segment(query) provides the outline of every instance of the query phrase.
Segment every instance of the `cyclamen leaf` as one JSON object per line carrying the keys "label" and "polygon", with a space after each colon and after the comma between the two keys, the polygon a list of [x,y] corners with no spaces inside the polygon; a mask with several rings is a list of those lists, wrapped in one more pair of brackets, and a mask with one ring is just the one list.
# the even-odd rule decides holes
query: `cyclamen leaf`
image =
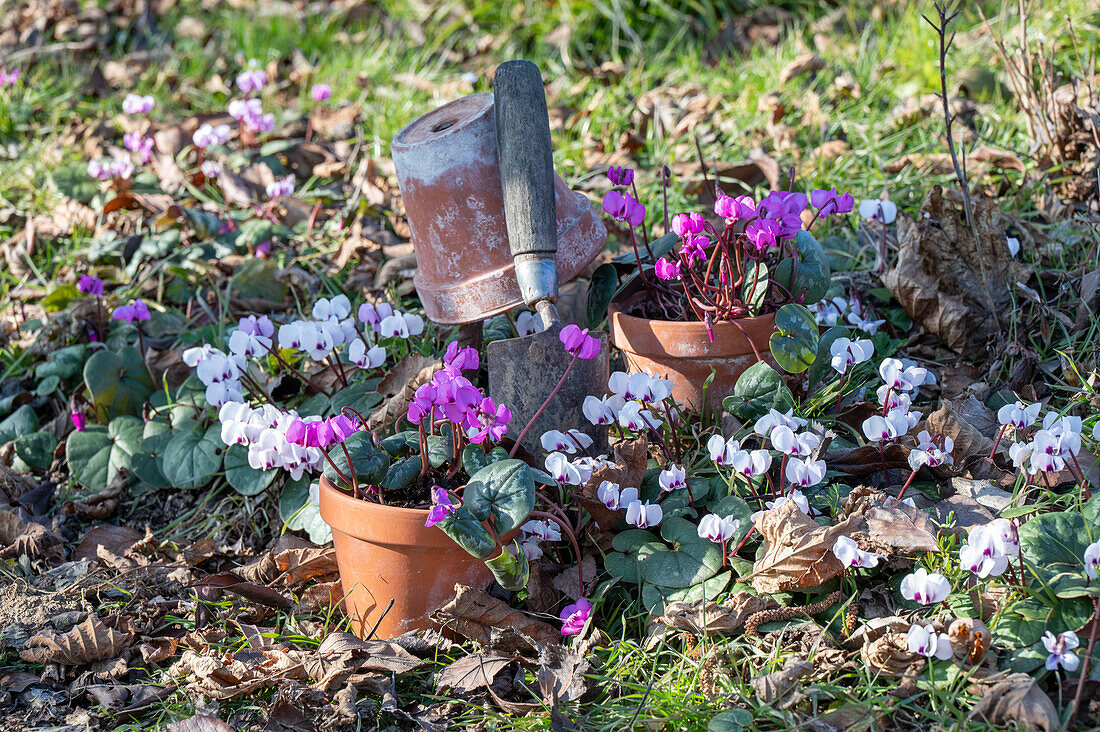
{"label": "cyclamen leaf", "polygon": [[485,561],[486,566],[491,570],[497,582],[505,589],[511,591],[517,591],[522,589],[526,586],[530,572],[529,562],[519,541],[514,541],[510,547],[503,547],[499,556]]}
{"label": "cyclamen leaf", "polygon": [[535,493],[533,477],[529,468],[522,460],[510,459],[494,463],[484,468],[471,477],[464,494],[464,504],[479,521],[492,519],[495,528],[499,534],[507,533],[523,523],[534,506]]}
{"label": "cyclamen leaf", "polygon": [[141,355],[135,347],[127,346],[117,352],[101,350],[92,355],[85,364],[83,374],[85,383],[92,396],[99,420],[105,424],[119,415],[140,416],[142,404],[153,394],[154,386]]}
{"label": "cyclamen leaf", "polygon": [[481,523],[465,506],[461,506],[436,526],[442,530],[461,547],[474,557],[485,559],[491,556],[495,550],[497,545],[494,539]]}
{"label": "cyclamen leaf", "polygon": [[174,430],[173,435],[164,450],[162,469],[166,478],[172,486],[182,490],[190,490],[203,486],[221,470],[224,446],[220,438],[220,426],[214,425],[206,429],[197,426],[189,430]]}
{"label": "cyclamen leaf", "polygon": [[751,422],[768,413],[770,408],[785,412],[794,407],[794,397],[779,374],[768,363],[758,362],[741,374],[734,387],[733,393],[723,400],[723,408],[744,422]]}
{"label": "cyclamen leaf", "polygon": [[789,304],[783,306],[777,311],[775,321],[777,331],[771,335],[769,342],[771,352],[779,366],[790,373],[798,373],[806,370],[816,359],[819,336],[816,320],[810,311],[802,305]]}
{"label": "cyclamen leaf", "polygon": [[116,478],[121,470],[129,468],[132,455],[138,451],[141,443],[143,427],[142,421],[136,417],[123,416],[112,420],[108,427],[92,426],[83,431],[75,432],[68,437],[66,448],[66,458],[77,481],[86,488],[96,491],[102,491]]}

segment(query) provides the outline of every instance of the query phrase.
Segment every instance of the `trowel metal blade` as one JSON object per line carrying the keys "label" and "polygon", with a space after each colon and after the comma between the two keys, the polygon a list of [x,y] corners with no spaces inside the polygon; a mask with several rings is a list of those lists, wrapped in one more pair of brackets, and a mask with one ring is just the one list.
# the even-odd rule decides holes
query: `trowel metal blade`
{"label": "trowel metal blade", "polygon": [[[533,335],[494,341],[487,345],[489,392],[494,401],[509,408],[512,415],[507,434],[515,439],[558,384],[574,357],[564,349],[559,337],[561,324]],[[523,447],[534,454],[541,453],[540,436],[547,430],[578,429],[594,438],[594,443],[588,451],[593,455],[604,453],[607,448],[606,427],[594,427],[583,415],[582,406],[586,395],[601,397],[606,393],[609,374],[609,337],[607,333],[591,332],[602,343],[599,355],[592,359],[578,359],[556,395],[536,421],[523,440]]]}

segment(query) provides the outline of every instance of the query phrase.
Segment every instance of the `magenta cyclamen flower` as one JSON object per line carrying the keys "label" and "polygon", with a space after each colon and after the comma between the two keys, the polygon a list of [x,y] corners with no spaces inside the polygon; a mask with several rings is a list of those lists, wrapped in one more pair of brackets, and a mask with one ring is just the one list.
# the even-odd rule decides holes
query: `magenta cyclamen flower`
{"label": "magenta cyclamen flower", "polygon": [[690,265],[691,259],[697,259],[704,262],[707,258],[705,248],[710,242],[706,235],[688,234],[684,238],[683,243],[679,251],[680,255],[686,259]]}
{"label": "magenta cyclamen flower", "polygon": [[645,206],[628,194],[625,195],[615,190],[611,190],[605,195],[602,205],[605,212],[613,218],[626,222],[633,226],[637,226],[643,223],[645,216]]}
{"label": "magenta cyclamen flower", "polygon": [[151,157],[151,153],[154,143],[153,138],[145,138],[140,132],[132,132],[124,135],[123,142],[126,149],[139,154],[142,162],[147,163]]}
{"label": "magenta cyclamen flower", "polygon": [[655,273],[659,279],[671,279],[678,280],[682,278],[681,265],[680,261],[671,262],[661,257],[655,264]]}
{"label": "magenta cyclamen flower", "polygon": [[95,276],[82,274],[79,279],[77,286],[78,291],[82,294],[99,296],[103,294],[104,290],[104,284],[102,280]]}
{"label": "magenta cyclamen flower", "polygon": [[128,94],[124,99],[122,105],[124,113],[135,115],[146,115],[150,113],[155,106],[155,101],[153,97],[147,95],[143,96],[134,94]]}
{"label": "magenta cyclamen flower", "polygon": [[17,82],[21,75],[21,71],[18,69],[13,69],[12,71],[8,72],[5,67],[0,67],[0,87],[7,85],[13,85]]}
{"label": "magenta cyclamen flower", "polygon": [[331,98],[332,94],[330,86],[324,83],[320,83],[312,86],[311,91],[311,98],[315,101],[320,102]]}
{"label": "magenta cyclamen flower", "polygon": [[80,412],[75,410],[71,412],[71,419],[76,431],[84,431],[86,428],[86,417]]}
{"label": "magenta cyclamen flower", "polygon": [[562,632],[563,635],[574,635],[581,632],[591,615],[593,607],[589,601],[581,597],[576,603],[568,605],[561,611],[559,618],[563,621]]}
{"label": "magenta cyclamen flower", "polygon": [[417,388],[412,399],[409,404],[406,417],[410,423],[419,425],[424,418],[430,414],[435,403],[437,389],[433,383],[426,383]]}
{"label": "magenta cyclamen flower", "polygon": [[244,94],[248,94],[259,91],[263,88],[267,81],[267,75],[262,69],[258,68],[256,60],[250,60],[250,68],[237,76],[236,81],[237,86]]}
{"label": "magenta cyclamen flower", "polygon": [[730,223],[750,218],[756,215],[756,203],[750,196],[733,197],[722,195],[715,201],[714,208],[715,214],[723,217]]}
{"label": "magenta cyclamen flower", "polygon": [[815,190],[811,192],[810,201],[813,207],[817,209],[820,216],[826,216],[834,214],[843,214],[850,213],[854,207],[854,196],[849,193],[838,195],[835,187],[825,190]]}
{"label": "magenta cyclamen flower", "polygon": [[433,486],[431,493],[432,493],[433,506],[429,511],[425,524],[426,527],[430,527],[445,520],[449,515],[457,510],[458,505],[454,503],[449,494],[446,490],[438,486]]}
{"label": "magenta cyclamen flower", "polygon": [[634,177],[634,170],[623,166],[610,166],[607,172],[608,179],[615,185],[629,186],[633,183]]}
{"label": "magenta cyclamen flower", "polygon": [[131,304],[120,306],[115,309],[112,314],[112,318],[130,323],[137,321],[145,321],[150,319],[150,311],[142,299],[135,299]]}
{"label": "magenta cyclamen flower", "polygon": [[511,411],[504,405],[496,405],[491,398],[486,397],[481,402],[476,411],[472,411],[468,417],[466,431],[470,442],[479,444],[490,438],[494,441],[499,441],[505,433],[511,417]]}
{"label": "magenta cyclamen flower", "polygon": [[291,174],[284,178],[275,180],[267,185],[265,190],[269,198],[274,199],[283,196],[289,196],[293,194],[296,181],[295,175]]}
{"label": "magenta cyclamen flower", "polygon": [[573,324],[563,327],[559,337],[566,351],[581,359],[593,359],[599,354],[601,345],[598,339],[589,335],[589,329],[581,329]]}
{"label": "magenta cyclamen flower", "polygon": [[445,369],[448,368],[455,371],[470,369],[476,370],[479,366],[479,354],[477,349],[468,346],[459,350],[457,341],[452,341],[448,346],[444,358]]}
{"label": "magenta cyclamen flower", "polygon": [[689,214],[678,214],[672,217],[670,225],[673,232],[681,237],[685,237],[691,234],[696,234],[704,232],[706,227],[706,222],[703,216],[698,213],[693,213]]}
{"label": "magenta cyclamen flower", "polygon": [[781,223],[772,219],[756,219],[747,225],[745,232],[747,238],[756,248],[758,252],[777,246],[778,241],[786,235],[786,231]]}

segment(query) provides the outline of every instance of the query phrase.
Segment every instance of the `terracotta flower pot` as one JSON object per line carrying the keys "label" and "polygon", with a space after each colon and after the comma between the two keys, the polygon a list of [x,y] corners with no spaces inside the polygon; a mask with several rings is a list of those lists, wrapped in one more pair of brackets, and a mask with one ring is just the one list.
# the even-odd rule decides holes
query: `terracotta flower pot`
{"label": "terracotta flower pot", "polygon": [[331,528],[348,613],[352,620],[354,632],[360,637],[369,632],[392,599],[393,604],[378,626],[375,638],[391,638],[411,630],[425,629],[431,626],[429,615],[453,598],[455,583],[482,588],[488,586],[494,578],[483,561],[468,554],[438,528],[424,526],[429,511],[394,507],[357,499],[336,488],[327,478],[320,478],[319,500],[321,516]]}
{"label": "terracotta flower pot", "polygon": [[[617,300],[609,306],[610,333],[613,344],[624,352],[629,372],[643,372],[673,381],[673,395],[680,403],[705,411],[720,411],[723,398],[731,393],[739,375],[762,358],[774,366],[769,349],[769,338],[775,330],[775,316],[771,314],[729,322],[719,322],[712,325],[713,343],[704,323],[652,320],[625,314],[623,300]],[[713,369],[715,376],[709,387],[703,404],[703,385]]]}

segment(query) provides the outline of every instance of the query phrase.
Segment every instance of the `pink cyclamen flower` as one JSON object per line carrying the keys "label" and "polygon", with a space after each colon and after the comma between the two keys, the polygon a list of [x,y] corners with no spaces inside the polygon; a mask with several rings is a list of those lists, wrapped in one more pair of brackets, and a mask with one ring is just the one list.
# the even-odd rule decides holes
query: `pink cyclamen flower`
{"label": "pink cyclamen flower", "polygon": [[751,218],[756,215],[756,202],[749,196],[732,197],[720,195],[713,206],[715,214],[723,217],[730,223]]}
{"label": "pink cyclamen flower", "polygon": [[623,166],[610,166],[607,172],[608,179],[615,185],[629,186],[633,183],[634,177],[634,170]]}
{"label": "pink cyclamen flower", "polygon": [[328,84],[320,83],[319,84],[313,85],[310,92],[312,100],[319,102],[327,100],[332,96],[331,88]]}
{"label": "pink cyclamen flower", "polygon": [[84,431],[86,428],[86,417],[80,412],[75,410],[71,412],[71,419],[76,431]]}
{"label": "pink cyclamen flower", "polygon": [[112,314],[112,318],[130,323],[137,321],[145,321],[150,319],[150,311],[142,299],[135,299],[131,304],[120,306],[115,309]]}
{"label": "pink cyclamen flower", "polygon": [[151,138],[146,138],[140,133],[135,132],[125,134],[123,139],[124,145],[130,151],[138,154],[143,163],[148,163],[151,157],[154,140]]}
{"label": "pink cyclamen flower", "polygon": [[467,419],[467,436],[472,443],[479,444],[488,439],[499,441],[507,431],[507,425],[511,419],[511,412],[504,404],[498,405],[490,398],[486,397],[481,402],[476,411],[470,412]]}
{"label": "pink cyclamen flower", "polygon": [[591,615],[593,607],[589,601],[581,597],[576,603],[568,605],[562,610],[559,617],[563,622],[561,633],[564,635],[575,635],[581,632]]}
{"label": "pink cyclamen flower", "polygon": [[266,193],[271,200],[283,196],[289,196],[293,194],[296,181],[296,178],[292,173],[284,178],[275,180],[267,185],[265,189]]}
{"label": "pink cyclamen flower", "polygon": [[755,247],[758,252],[777,246],[779,240],[788,234],[780,222],[770,219],[756,219],[747,225],[745,232],[746,237]]}
{"label": "pink cyclamen flower", "polygon": [[258,68],[258,63],[254,60],[249,60],[250,68],[239,74],[236,78],[236,83],[238,87],[244,94],[248,94],[262,90],[267,81],[267,75],[262,69]]}
{"label": "pink cyclamen flower", "polygon": [[623,194],[615,190],[611,190],[605,196],[602,204],[604,211],[614,219],[628,223],[632,226],[637,226],[643,223],[645,215],[645,206],[628,194]]}
{"label": "pink cyclamen flower", "polygon": [[678,280],[682,278],[681,265],[680,261],[671,262],[661,257],[655,264],[655,273],[658,278],[663,279]]}
{"label": "pink cyclamen flower", "polygon": [[843,214],[850,213],[854,207],[854,197],[849,193],[838,195],[835,187],[825,190],[815,190],[811,192],[810,201],[813,207],[818,209],[819,215],[823,217],[835,214]]}
{"label": "pink cyclamen flower", "polygon": [[456,511],[458,506],[451,498],[450,494],[444,489],[438,486],[433,486],[432,491],[433,506],[429,511],[428,516],[425,523],[425,527],[430,527],[443,521]]}
{"label": "pink cyclamen flower", "polygon": [[480,364],[478,349],[468,346],[459,350],[457,341],[453,341],[448,344],[444,357],[444,368],[456,371],[460,371],[470,369],[477,370]]}
{"label": "pink cyclamen flower", "polygon": [[204,149],[213,145],[217,145],[225,143],[229,138],[231,134],[231,130],[229,126],[225,124],[214,126],[207,124],[202,124],[195,132],[192,137],[192,142],[196,147]]}
{"label": "pink cyclamen flower", "polygon": [[103,294],[104,290],[104,284],[102,280],[95,276],[82,274],[79,279],[77,286],[78,291],[82,294],[99,296]]}
{"label": "pink cyclamen flower", "polygon": [[1080,663],[1079,657],[1072,651],[1079,646],[1079,639],[1074,631],[1066,631],[1056,636],[1050,631],[1046,631],[1041,641],[1049,654],[1044,665],[1049,670],[1054,670],[1062,668],[1071,673],[1077,669]]}
{"label": "pink cyclamen flower", "polygon": [[8,72],[5,67],[0,67],[0,86],[13,85],[17,82],[21,75],[21,71],[18,69],[13,69],[12,71]]}
{"label": "pink cyclamen flower", "polygon": [[153,97],[147,95],[143,96],[134,94],[128,94],[124,99],[122,105],[124,113],[135,115],[147,115],[155,106],[155,101]]}
{"label": "pink cyclamen flower", "polygon": [[564,327],[558,337],[566,351],[581,359],[593,359],[599,354],[601,347],[600,341],[595,337],[588,335],[589,329],[580,329],[577,325],[571,324]]}
{"label": "pink cyclamen flower", "polygon": [[693,213],[689,214],[678,214],[673,216],[670,224],[672,231],[682,238],[692,234],[704,233],[706,226],[706,222],[702,215],[698,213]]}
{"label": "pink cyclamen flower", "polygon": [[690,263],[693,258],[704,262],[707,258],[705,248],[710,242],[706,236],[695,234],[688,234],[684,236],[683,242],[678,253]]}

